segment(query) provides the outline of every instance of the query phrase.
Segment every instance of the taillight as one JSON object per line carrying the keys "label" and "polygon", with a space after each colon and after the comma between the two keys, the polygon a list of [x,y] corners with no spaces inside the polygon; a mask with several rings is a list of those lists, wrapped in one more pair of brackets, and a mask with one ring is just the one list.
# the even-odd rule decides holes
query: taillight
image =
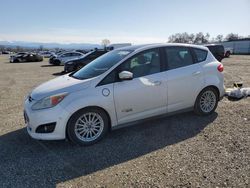
{"label": "taillight", "polygon": [[219,65],[218,65],[217,69],[219,72],[223,72],[224,68],[222,64],[221,64]]}

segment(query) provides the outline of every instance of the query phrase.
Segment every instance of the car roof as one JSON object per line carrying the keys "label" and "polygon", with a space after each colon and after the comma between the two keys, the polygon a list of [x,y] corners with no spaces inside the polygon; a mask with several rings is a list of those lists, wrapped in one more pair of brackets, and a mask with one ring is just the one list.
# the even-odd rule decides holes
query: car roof
{"label": "car roof", "polygon": [[84,55],[83,53],[76,51],[66,51],[68,52],[64,52],[57,54],[60,55],[61,55],[69,53],[76,53]]}
{"label": "car roof", "polygon": [[134,45],[123,47],[116,49],[114,50],[132,50],[132,51],[142,48],[146,46],[150,46],[148,44],[144,44],[142,45]]}
{"label": "car roof", "polygon": [[98,50],[92,50],[88,52],[103,52],[108,50],[100,49],[96,49]]}
{"label": "car roof", "polygon": [[214,46],[224,46],[220,44],[206,44],[205,46],[207,47]]}
{"label": "car roof", "polygon": [[159,44],[148,44],[138,45],[134,45],[130,46],[117,49],[115,50],[126,50],[139,51],[153,48],[166,47],[190,47],[197,48],[205,50],[207,50],[207,47],[200,45],[189,44],[179,43],[161,43]]}

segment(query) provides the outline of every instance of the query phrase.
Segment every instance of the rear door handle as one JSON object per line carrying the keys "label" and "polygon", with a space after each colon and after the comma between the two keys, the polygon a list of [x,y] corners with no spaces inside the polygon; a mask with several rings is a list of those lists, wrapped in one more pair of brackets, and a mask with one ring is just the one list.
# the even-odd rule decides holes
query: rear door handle
{"label": "rear door handle", "polygon": [[200,74],[202,72],[198,71],[196,71],[191,74],[195,76]]}
{"label": "rear door handle", "polygon": [[161,85],[161,81],[155,81],[153,82],[155,86],[157,86]]}

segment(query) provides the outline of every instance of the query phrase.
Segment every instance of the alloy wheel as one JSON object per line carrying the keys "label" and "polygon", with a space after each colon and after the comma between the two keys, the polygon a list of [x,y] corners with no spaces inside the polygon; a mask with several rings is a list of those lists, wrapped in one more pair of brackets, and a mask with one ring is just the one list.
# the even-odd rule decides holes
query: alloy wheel
{"label": "alloy wheel", "polygon": [[216,96],[214,92],[210,90],[206,91],[202,94],[202,95],[200,99],[200,108],[203,112],[208,113],[212,111],[216,105]]}
{"label": "alloy wheel", "polygon": [[93,112],[89,112],[84,114],[76,121],[74,128],[75,134],[77,137],[79,139],[85,142],[90,142],[95,140],[100,136],[103,131],[104,127],[104,122],[102,118],[98,113]]}

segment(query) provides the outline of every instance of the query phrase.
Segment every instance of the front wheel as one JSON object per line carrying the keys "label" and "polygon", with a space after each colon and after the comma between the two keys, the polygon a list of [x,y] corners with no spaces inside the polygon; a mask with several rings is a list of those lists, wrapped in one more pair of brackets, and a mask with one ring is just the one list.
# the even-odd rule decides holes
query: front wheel
{"label": "front wheel", "polygon": [[55,66],[58,66],[62,63],[58,60],[55,60],[54,63]]}
{"label": "front wheel", "polygon": [[18,62],[22,62],[22,59],[18,58],[13,62],[20,63]]}
{"label": "front wheel", "polygon": [[108,130],[109,125],[107,124],[109,123],[107,114],[102,110],[94,108],[87,108],[89,109],[84,109],[80,110],[74,114],[72,116],[69,121],[67,125],[67,133],[70,140],[75,143],[81,145],[90,145],[95,143],[104,137]]}
{"label": "front wheel", "polygon": [[208,115],[214,112],[217,107],[219,98],[218,93],[214,88],[210,87],[208,88],[206,88],[201,91],[196,100],[194,108],[194,112],[199,115]]}

